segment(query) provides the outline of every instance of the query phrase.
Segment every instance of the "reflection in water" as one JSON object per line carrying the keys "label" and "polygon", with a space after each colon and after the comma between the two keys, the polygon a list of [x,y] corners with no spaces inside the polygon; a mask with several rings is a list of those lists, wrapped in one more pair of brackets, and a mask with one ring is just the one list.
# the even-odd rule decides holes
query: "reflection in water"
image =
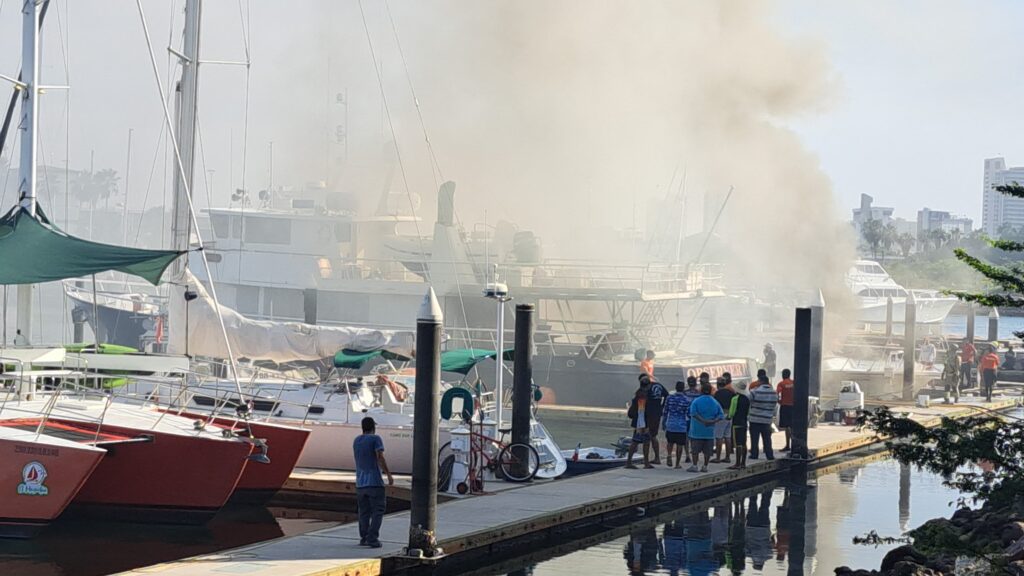
{"label": "reflection in water", "polygon": [[288,519],[278,518],[269,510],[261,506],[230,505],[204,526],[147,525],[86,520],[62,520],[49,527],[37,538],[25,541],[0,541],[0,574],[24,576],[96,576],[120,572],[138,567],[241,546],[283,536],[306,532],[351,519],[352,514],[332,513],[327,518],[319,511],[316,518],[305,518],[295,510],[290,510]]}
{"label": "reflection in water", "polygon": [[[648,516],[622,524],[613,522],[586,537],[586,548],[574,550],[569,542],[558,543],[558,548],[533,550],[528,557],[508,559],[501,567],[481,567],[471,574],[478,576],[525,572],[509,572],[509,567],[528,565],[536,576],[564,576],[582,574],[589,576],[652,575],[690,576],[709,575],[807,576],[829,572],[841,565],[877,566],[888,547],[872,548],[852,545],[852,538],[874,529],[885,535],[899,534],[899,524],[911,524],[911,501],[918,520],[950,513],[947,505],[957,494],[942,485],[939,477],[911,469],[902,470],[896,462],[887,461],[849,462],[844,467],[808,481],[790,480],[762,484],[698,502],[666,503],[646,508]],[[891,513],[894,508],[900,509],[899,518]],[[900,491],[891,489],[899,483]]]}

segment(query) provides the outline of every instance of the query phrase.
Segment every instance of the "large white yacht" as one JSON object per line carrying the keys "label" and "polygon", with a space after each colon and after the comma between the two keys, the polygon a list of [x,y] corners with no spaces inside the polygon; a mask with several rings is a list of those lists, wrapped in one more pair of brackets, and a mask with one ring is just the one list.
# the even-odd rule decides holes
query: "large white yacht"
{"label": "large white yacht", "polygon": [[858,260],[851,265],[846,278],[848,286],[859,299],[860,306],[858,320],[869,323],[884,323],[886,319],[887,300],[892,297],[893,305],[893,321],[902,322],[905,317],[905,305],[908,295],[912,293],[917,304],[916,321],[920,324],[931,324],[943,322],[957,301],[955,297],[947,296],[935,290],[909,290],[898,284],[884,269],[878,262],[867,260]]}

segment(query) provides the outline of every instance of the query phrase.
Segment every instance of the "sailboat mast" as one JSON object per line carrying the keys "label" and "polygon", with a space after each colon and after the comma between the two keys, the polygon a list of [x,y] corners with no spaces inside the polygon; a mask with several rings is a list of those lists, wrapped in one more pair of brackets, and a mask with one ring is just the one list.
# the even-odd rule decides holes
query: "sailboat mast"
{"label": "sailboat mast", "polygon": [[[181,58],[182,68],[182,75],[175,92],[175,99],[177,115],[177,139],[182,169],[174,172],[172,233],[172,248],[179,250],[189,250],[192,220],[189,199],[183,196],[194,189],[194,159],[198,86],[201,11],[201,0],[186,0],[185,9],[185,23]],[[172,270],[172,278],[178,278],[183,273],[186,259],[178,259]],[[187,182],[182,181],[183,175]]]}
{"label": "sailboat mast", "polygon": [[[22,38],[22,62],[21,117],[18,129],[22,131],[20,142],[19,187],[19,204],[32,215],[36,215],[36,182],[37,170],[36,155],[38,140],[38,126],[39,46],[38,31],[42,2],[38,0],[24,0],[22,4],[23,21]],[[17,321],[16,326],[23,338],[18,343],[31,340],[32,284],[18,285],[17,296]]]}
{"label": "sailboat mast", "polygon": [[38,142],[38,108],[37,103],[39,79],[39,51],[38,28],[41,2],[37,0],[28,0],[22,3],[23,20],[22,41],[22,81],[25,85],[21,91],[21,116],[19,128],[23,132],[21,138],[19,176],[19,200],[21,205],[34,216],[36,212],[36,178],[37,174],[36,157]]}

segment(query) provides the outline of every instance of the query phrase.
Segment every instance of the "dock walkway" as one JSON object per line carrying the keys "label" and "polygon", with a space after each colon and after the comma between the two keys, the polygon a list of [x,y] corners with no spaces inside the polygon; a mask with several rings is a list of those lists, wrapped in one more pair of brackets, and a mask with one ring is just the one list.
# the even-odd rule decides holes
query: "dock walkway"
{"label": "dock walkway", "polygon": [[[599,522],[606,517],[619,517],[658,500],[687,495],[705,495],[719,491],[726,485],[766,477],[787,467],[790,461],[780,458],[773,461],[750,461],[745,471],[726,470],[727,464],[712,464],[708,473],[693,473],[661,467],[650,470],[613,470],[551,482],[528,485],[483,496],[453,500],[437,505],[437,541],[447,555],[486,554],[524,543],[524,539],[543,540],[553,536],[570,534],[574,529]],[[256,576],[368,576],[385,572],[410,562],[401,554],[408,538],[409,512],[397,512],[386,516],[381,530],[382,549],[360,548],[357,524],[348,524],[217,553],[133,570],[124,574],[175,576],[221,576],[228,573]],[[823,425],[810,430],[809,443],[814,462],[879,443],[872,434],[837,425]],[[1015,400],[998,400],[989,404],[936,405],[930,408],[900,407],[924,425],[936,424],[941,416],[962,417],[982,410],[1003,410],[1016,404]]]}

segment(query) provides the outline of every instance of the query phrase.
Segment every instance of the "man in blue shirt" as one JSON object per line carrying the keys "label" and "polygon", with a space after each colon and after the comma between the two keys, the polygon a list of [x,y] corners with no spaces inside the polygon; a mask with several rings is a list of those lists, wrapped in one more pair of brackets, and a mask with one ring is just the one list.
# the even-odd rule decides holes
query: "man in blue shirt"
{"label": "man in blue shirt", "polygon": [[386,463],[382,439],[375,432],[375,420],[371,417],[364,417],[361,423],[363,433],[353,441],[353,452],[356,465],[356,492],[360,539],[360,544],[374,548],[382,547],[379,537],[379,531],[386,508],[386,495],[382,472],[386,475],[389,485],[393,485],[394,481]]}
{"label": "man in blue shirt", "polygon": [[715,423],[726,418],[720,403],[712,395],[712,388],[709,382],[701,385],[701,395],[691,403],[689,411],[690,417],[689,437],[691,441],[691,447],[693,464],[687,471],[692,472],[698,472],[698,455],[703,453],[704,461],[700,471],[707,472],[709,460],[714,449],[715,429]]}
{"label": "man in blue shirt", "polygon": [[676,386],[676,393],[669,396],[664,406],[664,428],[666,432],[667,446],[667,465],[672,468],[673,456],[673,447],[675,447],[676,468],[680,468],[683,462],[682,455],[686,451],[686,462],[690,461],[687,445],[687,433],[689,426],[689,407],[692,401],[685,393],[685,385],[684,381],[677,381]]}

